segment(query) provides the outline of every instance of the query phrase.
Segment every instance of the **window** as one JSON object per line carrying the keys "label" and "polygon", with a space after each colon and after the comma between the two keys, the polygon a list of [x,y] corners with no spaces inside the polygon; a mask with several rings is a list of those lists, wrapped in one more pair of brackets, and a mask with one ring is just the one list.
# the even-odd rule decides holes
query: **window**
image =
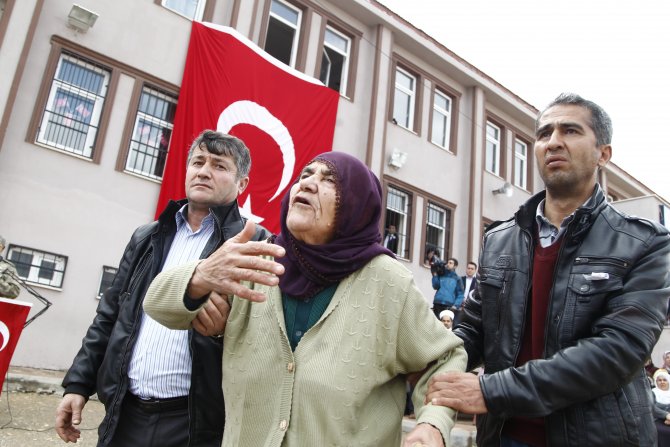
{"label": "window", "polygon": [[449,253],[448,236],[450,232],[451,214],[451,210],[437,205],[428,201],[426,213],[425,253],[434,252],[439,252],[438,257],[446,259]]}
{"label": "window", "polygon": [[486,129],[486,144],[485,165],[485,169],[493,174],[500,175],[500,163],[501,141],[501,128],[487,120]]}
{"label": "window", "polygon": [[206,0],[162,0],[161,4],[166,8],[171,10],[187,18],[198,21],[202,19],[205,6]]}
{"label": "window", "polygon": [[141,93],[130,144],[125,170],[134,173],[154,179],[161,180],[163,173],[176,109],[177,101],[175,97],[145,86]]}
{"label": "window", "polygon": [[452,103],[452,99],[447,95],[438,90],[434,90],[432,130],[431,142],[445,149],[449,149],[450,143],[451,123]]}
{"label": "window", "polygon": [[37,142],[44,145],[92,159],[101,113],[110,78],[110,71],[98,65],[63,52],[59,59],[46,104],[37,133]]}
{"label": "window", "polygon": [[102,266],[102,273],[99,287],[98,291],[97,298],[100,299],[105,291],[111,286],[114,279],[119,269],[113,267],[107,266]]}
{"label": "window", "polygon": [[409,259],[409,239],[411,211],[411,195],[393,187],[388,187],[386,206],[385,227],[387,228],[391,225],[395,226],[397,232],[398,238],[397,254],[402,258]]}
{"label": "window", "polygon": [[395,123],[409,130],[413,130],[414,115],[416,95],[416,77],[399,67],[396,69],[395,84],[395,89],[393,111],[393,118]]}
{"label": "window", "polygon": [[265,51],[279,60],[292,67],[295,67],[302,14],[301,10],[289,4],[279,0],[272,0],[270,11],[267,33],[265,44]]}
{"label": "window", "polygon": [[528,162],[528,144],[516,137],[514,144],[515,148],[514,155],[514,185],[527,190]]}
{"label": "window", "polygon": [[10,245],[8,252],[8,257],[10,261],[14,263],[19,277],[29,282],[58,288],[62,287],[64,273],[67,262],[67,258],[60,255],[44,252],[24,247]]}
{"label": "window", "polygon": [[659,223],[663,225],[667,228],[670,228],[670,207],[667,206],[663,204],[659,204]]}
{"label": "window", "polygon": [[324,45],[319,79],[327,86],[343,94],[347,94],[347,86],[351,47],[351,39],[343,34],[328,26],[325,31],[324,40]]}

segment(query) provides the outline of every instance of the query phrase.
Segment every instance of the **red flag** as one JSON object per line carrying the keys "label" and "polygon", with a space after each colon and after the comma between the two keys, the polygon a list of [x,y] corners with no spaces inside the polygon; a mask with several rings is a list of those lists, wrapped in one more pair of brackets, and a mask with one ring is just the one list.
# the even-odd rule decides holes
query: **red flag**
{"label": "red flag", "polygon": [[331,150],[339,97],[339,93],[323,85],[317,80],[289,67],[273,58],[232,28],[193,22],[191,35],[170,147],[157,207],[156,215],[160,214],[168,200],[185,197],[184,181],[188,149],[201,130],[211,128],[240,137],[250,149],[252,161],[249,186],[238,199],[242,214],[258,222],[273,232],[279,232],[279,212],[281,199],[303,166],[317,154]]}
{"label": "red flag", "polygon": [[2,386],[14,351],[32,305],[31,303],[9,299],[0,298],[0,393],[1,395]]}

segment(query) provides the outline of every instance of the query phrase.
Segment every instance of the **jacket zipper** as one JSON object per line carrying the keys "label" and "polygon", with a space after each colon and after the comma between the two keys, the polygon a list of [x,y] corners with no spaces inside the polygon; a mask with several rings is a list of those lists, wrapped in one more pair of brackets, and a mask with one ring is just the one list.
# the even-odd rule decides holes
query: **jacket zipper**
{"label": "jacket zipper", "polygon": [[[145,271],[150,264],[149,260],[153,259],[153,247],[150,247],[150,252],[146,254],[140,265],[139,269],[132,277],[128,288],[125,293],[131,294],[140,277]],[[139,306],[135,312],[134,324],[135,328],[125,347],[121,365],[123,366],[127,361],[128,355],[128,347],[132,341],[137,337],[137,328],[136,324],[142,308],[142,306]],[[121,397],[120,392],[121,386],[118,387],[116,395],[113,400],[111,407],[113,408],[117,405],[119,400]],[[102,437],[103,440],[107,438],[111,425],[111,420],[110,420]],[[126,382],[122,375],[119,379],[119,384]]]}
{"label": "jacket zipper", "polygon": [[583,256],[578,256],[574,261],[576,265],[592,264],[595,265],[608,265],[622,268],[626,268],[629,266],[629,262],[625,260],[618,258],[606,258]]}
{"label": "jacket zipper", "polygon": [[[532,262],[529,267],[529,273],[526,285],[524,292],[524,317],[521,322],[521,329],[522,339],[525,330],[526,330],[525,324],[526,320],[525,315],[527,311],[527,306],[529,298],[528,296],[530,288],[532,281],[533,267]],[[527,245],[528,249],[528,258],[532,260],[533,244],[533,240],[532,236],[529,231],[523,228],[519,227],[523,232],[526,238]],[[516,345],[516,351],[514,357],[515,365],[518,358],[521,348],[522,340]]]}

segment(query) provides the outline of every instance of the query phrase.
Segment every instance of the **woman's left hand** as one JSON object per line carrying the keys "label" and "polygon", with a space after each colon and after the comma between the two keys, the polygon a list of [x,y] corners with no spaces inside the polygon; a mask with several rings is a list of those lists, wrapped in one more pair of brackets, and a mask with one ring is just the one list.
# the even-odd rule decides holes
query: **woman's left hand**
{"label": "woman's left hand", "polygon": [[670,425],[670,413],[667,413],[664,422],[665,425]]}
{"label": "woman's left hand", "polygon": [[426,423],[418,423],[415,427],[405,438],[402,447],[444,447],[444,444],[441,432],[438,429],[431,425]]}

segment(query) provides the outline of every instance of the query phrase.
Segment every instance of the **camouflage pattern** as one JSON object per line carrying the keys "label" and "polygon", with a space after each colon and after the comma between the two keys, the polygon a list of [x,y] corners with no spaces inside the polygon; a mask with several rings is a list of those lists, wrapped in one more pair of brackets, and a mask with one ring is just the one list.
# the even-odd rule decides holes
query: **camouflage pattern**
{"label": "camouflage pattern", "polygon": [[20,287],[18,281],[16,280],[17,274],[15,267],[12,263],[3,259],[4,260],[0,260],[0,297],[5,298],[16,298],[20,292]]}

